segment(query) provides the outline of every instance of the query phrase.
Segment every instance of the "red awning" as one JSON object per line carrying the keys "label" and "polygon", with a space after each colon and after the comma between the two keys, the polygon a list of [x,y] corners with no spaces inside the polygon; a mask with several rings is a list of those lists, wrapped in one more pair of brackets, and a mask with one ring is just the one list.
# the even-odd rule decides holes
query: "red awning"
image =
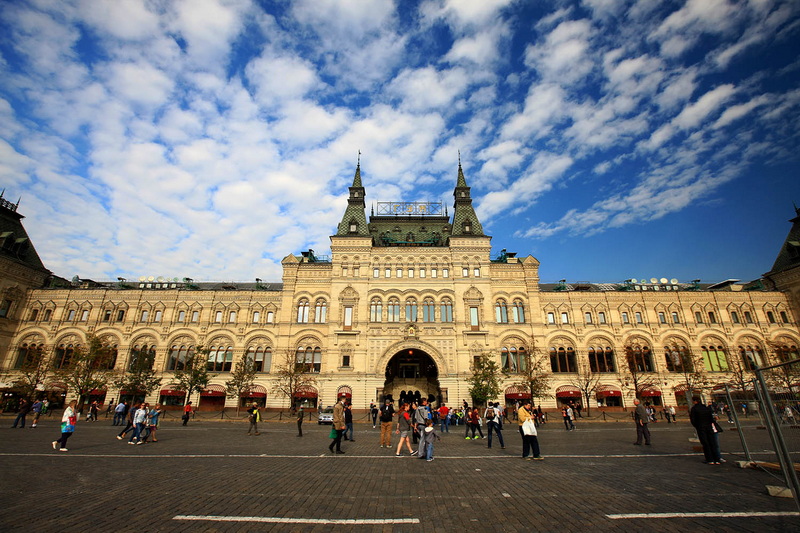
{"label": "red awning", "polygon": [[531,395],[529,391],[521,387],[514,385],[512,385],[505,390],[505,395],[506,399],[530,399]]}
{"label": "red awning", "polygon": [[94,389],[87,394],[90,396],[101,396],[107,394],[107,390]]}
{"label": "red awning", "polygon": [[662,395],[661,391],[652,389],[646,389],[641,391],[640,392],[640,396],[645,397],[653,397],[660,396]]}
{"label": "red awning", "polygon": [[560,398],[569,397],[581,397],[581,395],[580,391],[575,391],[569,390],[571,391],[564,391],[558,392],[556,393],[556,397]]}
{"label": "red awning", "polygon": [[163,389],[159,392],[161,396],[185,396],[185,392],[183,391],[176,390],[170,389]]}
{"label": "red awning", "polygon": [[253,385],[251,389],[247,393],[243,394],[243,397],[248,398],[266,398],[267,394],[266,390],[263,386],[259,385]]}
{"label": "red awning", "polygon": [[202,396],[208,397],[210,396],[219,397],[223,397],[227,394],[225,388],[220,385],[212,385],[214,384],[206,386],[208,387],[199,394]]}
{"label": "red awning", "polygon": [[610,390],[598,390],[596,394],[597,398],[612,397],[621,397],[622,395],[621,391],[617,390],[612,390],[608,389]]}
{"label": "red awning", "polygon": [[294,396],[297,398],[317,398],[318,394],[316,389],[312,387],[303,387],[295,392]]}

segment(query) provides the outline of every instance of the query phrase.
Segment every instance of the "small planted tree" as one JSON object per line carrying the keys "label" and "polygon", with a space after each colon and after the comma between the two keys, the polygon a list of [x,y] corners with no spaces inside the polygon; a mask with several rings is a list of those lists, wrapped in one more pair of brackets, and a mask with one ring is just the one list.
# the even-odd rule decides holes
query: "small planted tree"
{"label": "small planted tree", "polygon": [[537,346],[535,339],[531,337],[524,353],[519,354],[519,363],[517,373],[517,380],[514,385],[528,392],[534,405],[538,404],[536,400],[550,397],[550,368],[549,355],[547,354]]}
{"label": "small planted tree", "polygon": [[290,409],[294,407],[294,400],[304,388],[316,385],[317,381],[314,364],[313,362],[308,362],[304,354],[300,353],[296,354],[290,350],[286,350],[281,356],[274,373],[275,379],[273,386],[273,391],[286,397],[288,401]]}
{"label": "small planted tree", "polygon": [[493,358],[485,354],[474,358],[472,368],[472,374],[467,380],[470,385],[469,393],[475,405],[485,406],[488,400],[496,398],[500,393],[500,376],[501,372],[499,366]]}
{"label": "small planted tree", "polygon": [[602,375],[592,369],[590,362],[587,358],[582,358],[577,362],[576,369],[576,373],[570,375],[568,382],[580,390],[584,398],[584,404],[586,408],[587,415],[590,415],[591,404],[591,400],[596,394]]}
{"label": "small planted tree", "polygon": [[42,345],[36,347],[32,347],[27,350],[24,355],[21,354],[22,359],[12,375],[6,375],[6,380],[10,378],[13,384],[13,388],[21,397],[33,400],[39,388],[44,385],[48,376],[51,372],[50,357],[50,351]]}
{"label": "small planted tree", "polygon": [[186,358],[183,368],[175,371],[173,377],[172,384],[175,389],[186,392],[185,405],[191,400],[191,396],[193,392],[201,393],[207,386],[211,377],[208,373],[207,366],[208,355],[210,351],[202,346],[197,346],[193,352]]}
{"label": "small planted tree", "polygon": [[635,399],[642,399],[642,392],[655,386],[658,381],[658,376],[655,371],[650,350],[637,344],[632,344],[624,346],[624,361],[621,367],[620,378],[620,385],[625,389],[631,390],[634,394]]}
{"label": "small planted tree", "polygon": [[112,382],[122,391],[127,391],[136,395],[147,396],[160,387],[162,380],[153,368],[155,357],[154,351],[136,350],[131,353],[131,358],[126,369]]}
{"label": "small planted tree", "polygon": [[237,398],[237,416],[239,412],[241,404],[241,398],[249,393],[254,385],[256,372],[254,361],[246,356],[237,362],[233,370],[230,375],[232,378],[225,382],[227,394]]}
{"label": "small planted tree", "polygon": [[113,370],[117,351],[97,337],[90,334],[85,345],[76,346],[68,360],[58,369],[53,372],[53,378],[61,381],[78,394],[78,410],[82,411],[86,399],[92,390],[105,388],[115,375]]}

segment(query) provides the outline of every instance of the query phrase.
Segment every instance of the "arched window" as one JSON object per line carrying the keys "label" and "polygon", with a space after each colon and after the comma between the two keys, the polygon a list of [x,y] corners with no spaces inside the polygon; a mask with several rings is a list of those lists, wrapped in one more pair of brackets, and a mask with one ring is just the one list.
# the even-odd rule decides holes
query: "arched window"
{"label": "arched window", "polygon": [[155,345],[141,344],[143,345],[136,344],[131,348],[128,366],[128,372],[135,372],[143,370],[152,370],[155,359]]}
{"label": "arched window", "polygon": [[665,365],[668,372],[693,372],[691,361],[688,350],[685,346],[664,346],[665,356]]}
{"label": "arched window", "polygon": [[495,303],[495,307],[496,323],[508,323],[508,313],[506,301],[501,299]]}
{"label": "arched window", "polygon": [[406,320],[410,322],[415,322],[417,319],[417,302],[415,298],[410,298],[406,300]]}
{"label": "arched window", "polygon": [[397,298],[393,298],[389,300],[387,309],[388,319],[389,322],[400,322],[400,303]]}
{"label": "arched window", "polygon": [[42,356],[44,348],[44,344],[24,343],[18,347],[18,353],[14,368],[17,369],[30,368],[37,367],[41,356]]}
{"label": "arched window", "polygon": [[551,368],[552,372],[565,373],[569,373],[576,372],[576,360],[574,350],[571,346],[566,348],[562,347],[551,347],[550,350]]}
{"label": "arched window", "polygon": [[654,368],[651,349],[647,346],[642,346],[637,344],[626,348],[626,357],[628,361],[628,365],[632,372],[640,373],[643,372],[653,372]]}
{"label": "arched window", "polygon": [[296,354],[296,366],[299,370],[304,368],[306,372],[319,373],[321,369],[321,348],[319,347],[305,346],[307,347],[298,347]]}
{"label": "arched window", "polygon": [[317,299],[315,306],[315,323],[325,323],[327,320],[327,302],[323,299]]}
{"label": "arched window", "polygon": [[527,356],[525,346],[518,346],[510,345],[508,346],[503,346],[501,352],[501,369],[506,372],[515,373],[524,372],[527,367]]}
{"label": "arched window", "polygon": [[54,361],[54,367],[57,369],[65,368],[68,367],[71,361],[71,358],[74,353],[75,346],[71,344],[60,344],[56,349]]}
{"label": "arched window", "polygon": [[272,356],[271,347],[256,346],[256,347],[251,346],[247,351],[246,356],[247,361],[252,364],[255,372],[262,373],[260,372],[268,373],[271,369],[271,358]]}
{"label": "arched window", "polygon": [[727,358],[724,347],[711,345],[707,346],[702,346],[702,355],[706,371],[713,372],[723,372],[728,371],[728,365]]}
{"label": "arched window", "polygon": [[[798,350],[797,346],[793,345],[782,344],[775,348],[776,354],[779,362],[783,363],[798,358]],[[795,368],[795,365],[789,365],[789,368]]]}
{"label": "arched window", "polygon": [[588,350],[588,355],[591,371],[597,373],[608,373],[615,372],[614,355],[611,347],[606,347],[605,349],[601,346],[590,346]]}
{"label": "arched window", "polygon": [[755,365],[761,367],[765,365],[762,349],[757,345],[740,345],[739,350],[740,356],[746,369],[751,371],[755,369]]}
{"label": "arched window", "polygon": [[232,366],[233,356],[233,349],[231,345],[226,347],[221,345],[211,347],[208,355],[207,370],[213,372],[230,372]]}
{"label": "arched window", "polygon": [[525,323],[525,314],[523,302],[519,299],[515,299],[513,303],[512,312],[512,316],[514,323]]}
{"label": "arched window", "polygon": [[181,345],[173,345],[170,349],[169,356],[167,362],[167,370],[184,370],[187,359],[193,354],[194,350],[193,346]]}
{"label": "arched window", "polygon": [[378,298],[373,298],[370,303],[370,322],[382,322],[382,301]]}
{"label": "arched window", "polygon": [[297,315],[297,323],[307,323],[308,321],[309,307],[309,303],[307,299],[301,299],[298,304]]}
{"label": "arched window", "polygon": [[446,323],[453,322],[453,311],[452,302],[449,298],[445,298],[441,300],[440,311],[440,316],[441,322]]}
{"label": "arched window", "polygon": [[422,310],[423,314],[423,322],[434,322],[435,318],[435,301],[431,298],[425,298],[423,302]]}

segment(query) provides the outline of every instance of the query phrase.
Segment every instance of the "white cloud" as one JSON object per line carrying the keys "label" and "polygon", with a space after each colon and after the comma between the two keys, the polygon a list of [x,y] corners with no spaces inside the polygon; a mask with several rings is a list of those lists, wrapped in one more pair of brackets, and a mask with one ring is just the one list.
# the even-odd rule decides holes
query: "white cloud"
{"label": "white cloud", "polygon": [[467,90],[470,81],[463,69],[457,68],[439,71],[432,67],[427,67],[419,69],[404,70],[389,84],[388,91],[400,98],[402,107],[417,111],[441,108],[453,105],[455,99]]}
{"label": "white cloud", "polygon": [[564,118],[567,113],[568,104],[564,92],[559,86],[551,84],[532,85],[525,102],[524,109],[508,119],[501,129],[503,138],[529,137],[536,138],[548,135],[553,126]]}
{"label": "white cloud", "polygon": [[545,80],[567,85],[583,81],[592,71],[594,64],[589,52],[590,48],[589,40],[593,32],[590,22],[586,20],[563,21],[545,37],[544,41],[527,47],[525,54],[525,63],[529,68],[533,69]]}
{"label": "white cloud", "polygon": [[281,105],[285,100],[298,99],[302,98],[310,92],[321,87],[321,83],[314,68],[311,63],[298,57],[284,56],[274,56],[265,52],[263,55],[247,64],[246,73],[248,81],[253,85],[256,99],[260,105],[271,108]]}

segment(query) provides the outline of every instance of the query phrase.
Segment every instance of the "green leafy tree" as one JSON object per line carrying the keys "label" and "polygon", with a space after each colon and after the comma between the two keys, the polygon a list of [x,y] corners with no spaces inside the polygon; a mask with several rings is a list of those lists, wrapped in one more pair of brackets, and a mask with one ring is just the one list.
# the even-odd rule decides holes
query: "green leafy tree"
{"label": "green leafy tree", "polygon": [[539,348],[532,336],[529,341],[524,354],[519,354],[520,360],[516,375],[517,379],[513,384],[519,388],[528,392],[534,405],[537,405],[537,398],[539,400],[551,397],[550,390],[550,368],[549,355]]}
{"label": "green leafy tree", "polygon": [[95,389],[104,389],[113,378],[115,374],[113,369],[116,357],[116,349],[94,335],[89,335],[85,345],[76,346],[68,360],[63,366],[53,372],[54,379],[61,381],[70,389],[78,393],[78,410],[82,411],[89,392]]}
{"label": "green leafy tree", "polygon": [[466,380],[470,384],[469,393],[475,405],[485,406],[487,401],[498,397],[500,393],[500,379],[501,371],[496,361],[491,357],[487,355],[482,355],[474,359],[472,367],[472,375]]}
{"label": "green leafy tree", "polygon": [[241,398],[249,393],[253,387],[255,380],[256,371],[254,361],[246,356],[238,361],[230,375],[231,379],[225,382],[227,394],[237,398],[237,414],[239,413],[241,402]]}
{"label": "green leafy tree", "polygon": [[50,351],[43,346],[34,348],[29,348],[19,363],[19,365],[12,374],[7,374],[5,378],[13,383],[13,388],[21,397],[32,400],[34,399],[41,385],[42,387],[51,371],[50,358]]}
{"label": "green leafy tree", "polygon": [[131,353],[131,359],[126,370],[113,381],[114,385],[120,389],[132,393],[143,396],[148,395],[160,387],[162,380],[153,368],[155,357],[154,351],[136,351]]}
{"label": "green leafy tree", "polygon": [[207,371],[208,357],[210,350],[201,346],[197,346],[193,352],[188,356],[182,369],[175,370],[171,384],[176,389],[186,393],[185,402],[184,406],[190,401],[193,392],[201,393],[207,386],[211,378]]}
{"label": "green leafy tree", "polygon": [[303,388],[316,385],[317,379],[315,375],[312,371],[313,367],[304,360],[298,362],[298,356],[290,350],[286,350],[283,354],[279,363],[276,367],[274,372],[275,380],[273,384],[273,391],[286,397],[288,400],[290,408],[294,408],[294,400]]}

